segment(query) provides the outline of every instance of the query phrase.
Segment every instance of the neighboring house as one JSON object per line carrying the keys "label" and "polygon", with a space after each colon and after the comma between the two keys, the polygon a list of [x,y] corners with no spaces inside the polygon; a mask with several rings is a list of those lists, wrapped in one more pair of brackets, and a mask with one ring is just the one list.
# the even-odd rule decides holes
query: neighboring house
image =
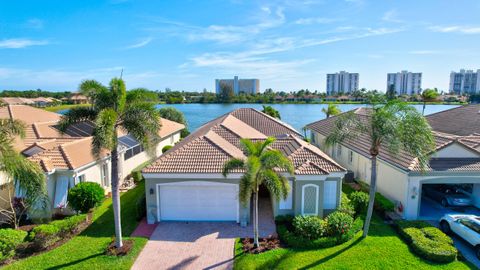
{"label": "neighboring house", "polygon": [[241,171],[229,174],[226,178],[222,176],[222,169],[226,161],[234,157],[246,158],[241,148],[240,139],[265,140],[269,135],[278,138],[272,147],[279,150],[293,162],[295,169],[295,175],[289,178],[291,189],[286,200],[278,201],[272,199],[273,215],[298,214],[324,216],[338,207],[341,199],[341,184],[346,171],[334,161],[316,147],[304,141],[301,135],[290,126],[255,109],[243,108],[228,113],[205,124],[142,171],[146,181],[147,216],[148,224],[170,220],[185,221],[234,221],[245,225],[250,222],[250,203],[243,205],[238,198]]}
{"label": "neighboring house", "polygon": [[69,102],[73,104],[87,104],[89,100],[88,99],[87,97],[79,93],[73,93],[68,99]]}
{"label": "neighboring house", "polygon": [[28,98],[14,97],[2,97],[4,98],[0,98],[1,102],[7,105],[33,105],[35,102]]}
{"label": "neighboring house", "polygon": [[0,99],[4,104],[9,105],[33,105],[38,107],[42,107],[49,106],[59,101],[53,98],[47,97],[28,98],[14,97],[6,97]]}
{"label": "neighboring house", "polygon": [[[110,192],[110,157],[108,152],[101,153],[99,160],[91,154],[91,148],[93,123],[85,122],[76,124],[68,129],[64,134],[60,133],[56,127],[61,115],[32,107],[20,105],[13,105],[0,108],[0,118],[10,118],[23,121],[26,125],[26,138],[16,140],[15,146],[18,151],[41,166],[47,177],[47,189],[52,209],[63,208],[67,205],[67,197],[68,189],[81,182],[97,182],[105,188],[106,192]],[[119,174],[121,181],[136,167],[152,159],[136,141],[128,135],[119,131]],[[161,118],[162,127],[159,133],[161,139],[155,151],[155,157],[161,156],[163,146],[176,144],[180,139],[180,133],[184,125]]]}
{"label": "neighboring house", "polygon": [[[465,136],[457,136],[434,131],[436,146],[435,151],[431,153],[431,157],[428,168],[422,171],[416,158],[404,152],[397,154],[392,154],[384,147],[378,157],[378,191],[397,204],[397,212],[407,219],[416,219],[421,217],[421,208],[424,203],[422,199],[422,187],[426,184],[455,184],[467,186],[476,206],[480,208],[480,136],[473,135]],[[347,140],[343,143],[328,147],[324,144],[325,138],[333,131],[338,115],[306,125],[311,132],[311,141],[332,157],[341,165],[354,173],[356,178],[367,183],[370,182],[371,163],[369,151],[370,143],[368,136],[362,136],[353,140]],[[353,111],[358,118],[367,118],[370,110],[365,108],[358,108]],[[454,125],[456,120],[443,118],[443,126]],[[477,113],[470,115],[470,119],[478,117]],[[463,111],[467,108],[461,107],[457,110]],[[428,117],[430,124],[433,121]],[[439,122],[435,129],[440,127]],[[465,125],[464,129],[470,128]]]}
{"label": "neighboring house", "polygon": [[480,104],[471,104],[469,105],[461,106],[429,115],[426,117],[432,129],[436,131],[455,135],[464,136],[475,134],[480,134]]}

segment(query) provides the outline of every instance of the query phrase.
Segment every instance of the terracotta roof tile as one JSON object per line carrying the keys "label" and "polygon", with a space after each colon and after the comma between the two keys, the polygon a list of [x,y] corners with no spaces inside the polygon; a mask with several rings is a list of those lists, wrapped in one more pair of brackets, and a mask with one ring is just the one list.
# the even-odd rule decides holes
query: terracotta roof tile
{"label": "terracotta roof tile", "polygon": [[[333,172],[344,172],[343,168],[318,149],[299,138],[299,134],[287,125],[260,112],[253,109],[239,109],[208,122],[156,160],[153,164],[144,169],[143,173],[221,173],[225,162],[234,157],[244,157],[240,144],[240,138],[255,138],[254,141],[266,139],[265,133],[279,138],[272,144],[272,148],[282,151],[293,163],[297,174],[321,175]],[[249,123],[240,120],[245,118]]]}
{"label": "terracotta roof tile", "polygon": [[[399,153],[390,153],[386,147],[382,147],[378,157],[386,162],[405,170],[421,171],[417,158],[404,151],[400,151]],[[435,151],[440,150],[454,143],[459,143],[472,150],[477,152],[480,145],[480,141],[478,136],[469,136],[465,137],[434,131],[434,137],[436,145]],[[345,146],[367,157],[370,157],[369,151],[371,142],[368,136],[364,134],[360,134],[357,138],[348,140],[342,143]],[[319,133],[327,137],[333,129],[338,116],[332,117],[308,124],[306,128]],[[364,107],[352,110],[362,121],[366,121],[369,114],[369,109]],[[471,169],[475,168],[471,166],[463,168],[467,169]],[[430,167],[429,168],[425,168],[425,170],[431,170],[434,168]],[[437,169],[439,164],[437,160]]]}
{"label": "terracotta roof tile", "polygon": [[440,112],[429,115],[426,117],[432,128],[437,131],[445,133],[463,136],[471,135],[475,133],[480,133],[480,104],[471,104],[467,105],[458,107]]}

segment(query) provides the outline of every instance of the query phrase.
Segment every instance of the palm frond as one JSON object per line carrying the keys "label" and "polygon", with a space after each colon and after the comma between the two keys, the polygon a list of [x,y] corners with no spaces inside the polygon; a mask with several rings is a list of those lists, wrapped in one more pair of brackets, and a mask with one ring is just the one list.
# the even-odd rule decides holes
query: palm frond
{"label": "palm frond", "polygon": [[122,79],[118,78],[112,78],[109,84],[110,90],[112,97],[112,101],[114,102],[113,106],[114,110],[118,112],[122,112],[124,110],[126,102],[126,88],[125,83]]}
{"label": "palm frond", "polygon": [[272,137],[268,137],[265,141],[261,142],[259,142],[259,147],[257,147],[258,151],[258,153],[260,156],[262,152],[269,146],[276,141],[276,138]]}
{"label": "palm frond", "polygon": [[243,148],[246,153],[247,157],[249,155],[257,155],[258,151],[258,149],[254,143],[251,140],[247,139],[241,139],[240,142]]}
{"label": "palm frond", "polygon": [[19,136],[22,138],[26,137],[25,136],[25,130],[26,126],[25,123],[19,120],[13,119],[0,119],[0,136],[5,136],[10,137]]}
{"label": "palm frond", "polygon": [[89,98],[91,102],[95,102],[96,99],[99,94],[100,93],[106,90],[106,87],[101,84],[101,83],[95,80],[83,80],[80,84],[78,88],[79,92]]}
{"label": "palm frond", "polygon": [[126,100],[127,104],[130,104],[138,102],[154,102],[158,101],[158,94],[145,88],[136,88],[128,91],[126,96]]}
{"label": "palm frond", "polygon": [[104,109],[99,113],[97,118],[95,122],[95,127],[93,132],[92,151],[93,154],[98,157],[102,149],[106,149],[113,150],[113,148],[117,146],[117,135],[116,126],[118,114],[112,109]]}
{"label": "palm frond", "polygon": [[291,161],[286,157],[278,150],[269,150],[265,152],[264,152],[260,158],[263,165],[266,169],[270,169],[272,170],[276,168],[286,170],[289,174],[293,175],[294,173],[294,167]]}
{"label": "palm frond", "polygon": [[68,128],[72,125],[76,123],[87,121],[95,121],[98,112],[91,108],[87,107],[76,107],[71,109],[63,115],[58,125],[59,130],[63,133],[64,132],[66,132]]}
{"label": "palm frond", "polygon": [[290,187],[288,181],[288,179],[282,175],[274,171],[269,169],[270,170],[265,170],[262,174],[262,178],[264,178],[263,182],[269,191],[270,193],[277,201],[281,199],[286,199],[287,196],[290,191]]}
{"label": "palm frond", "polygon": [[239,199],[241,203],[245,206],[250,202],[250,199],[253,191],[255,187],[253,182],[250,180],[252,179],[247,173],[243,175],[242,176],[239,183]]}
{"label": "palm frond", "polygon": [[120,116],[121,120],[121,127],[136,139],[150,154],[154,154],[156,146],[160,140],[159,133],[161,126],[160,117],[158,112],[152,103],[138,102],[127,105],[122,115]]}
{"label": "palm frond", "polygon": [[356,116],[354,112],[348,112],[341,115],[336,119],[335,123],[335,127],[331,133],[326,137],[325,142],[326,146],[331,146],[337,143],[340,143],[346,140],[351,139],[357,138],[361,133],[366,131],[367,129],[364,123]]}
{"label": "palm frond", "polygon": [[238,169],[242,169],[245,168],[245,164],[244,160],[233,158],[226,162],[223,167],[222,174],[225,178],[231,171]]}

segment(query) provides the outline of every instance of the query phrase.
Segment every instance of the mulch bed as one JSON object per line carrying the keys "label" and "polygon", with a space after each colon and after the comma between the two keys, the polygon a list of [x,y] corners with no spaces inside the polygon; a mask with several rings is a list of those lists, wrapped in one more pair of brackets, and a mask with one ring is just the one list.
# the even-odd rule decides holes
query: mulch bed
{"label": "mulch bed", "polygon": [[123,246],[120,248],[116,248],[115,245],[115,240],[112,240],[112,241],[107,248],[105,254],[111,256],[124,256],[128,254],[131,250],[132,249],[134,244],[134,240],[132,239],[128,239],[130,240],[124,240],[123,242]]}
{"label": "mulch bed", "polygon": [[276,237],[270,236],[266,238],[260,238],[259,241],[259,246],[255,249],[253,243],[254,242],[252,238],[247,238],[241,239],[243,246],[243,251],[246,253],[256,254],[264,252],[275,249],[281,247],[281,245],[280,240]]}

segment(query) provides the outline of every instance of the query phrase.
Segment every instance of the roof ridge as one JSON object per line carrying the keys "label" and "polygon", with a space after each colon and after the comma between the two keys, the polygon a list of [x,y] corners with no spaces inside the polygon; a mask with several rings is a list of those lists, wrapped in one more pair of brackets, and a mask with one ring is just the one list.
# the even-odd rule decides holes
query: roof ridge
{"label": "roof ridge", "polygon": [[64,147],[64,145],[59,145],[59,149],[61,154],[62,154],[62,156],[65,160],[67,164],[69,167],[69,169],[74,169],[74,167],[71,161],[69,156],[66,151]]}

